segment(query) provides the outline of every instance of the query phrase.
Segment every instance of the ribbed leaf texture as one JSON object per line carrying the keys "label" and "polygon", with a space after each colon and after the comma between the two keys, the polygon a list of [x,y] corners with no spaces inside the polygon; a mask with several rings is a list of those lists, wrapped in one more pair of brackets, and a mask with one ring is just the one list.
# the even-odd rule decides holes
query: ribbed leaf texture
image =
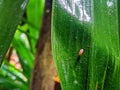
{"label": "ribbed leaf texture", "polygon": [[119,30],[120,24],[119,26],[120,20],[120,1],[118,0],[53,0],[53,4],[52,23],[52,45],[53,53],[58,72],[60,78],[62,89],[63,90],[120,90],[120,41]]}

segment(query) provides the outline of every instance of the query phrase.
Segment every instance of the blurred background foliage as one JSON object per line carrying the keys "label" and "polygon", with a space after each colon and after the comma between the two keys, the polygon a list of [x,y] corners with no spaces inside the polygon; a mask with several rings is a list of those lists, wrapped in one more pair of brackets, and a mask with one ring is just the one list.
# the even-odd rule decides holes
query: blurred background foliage
{"label": "blurred background foliage", "polygon": [[35,49],[36,42],[37,42],[40,30],[42,18],[44,6],[44,0],[29,0],[27,7],[22,19],[19,24],[18,26],[12,42],[7,53],[4,61],[1,67],[0,72],[0,90],[27,90],[29,89],[31,73],[33,68],[36,48]]}

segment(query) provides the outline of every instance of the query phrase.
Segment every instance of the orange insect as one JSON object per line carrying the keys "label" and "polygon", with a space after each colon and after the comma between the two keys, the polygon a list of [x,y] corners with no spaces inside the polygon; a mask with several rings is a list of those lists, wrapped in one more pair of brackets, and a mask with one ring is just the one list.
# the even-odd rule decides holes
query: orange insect
{"label": "orange insect", "polygon": [[79,62],[81,62],[80,59],[83,54],[84,50],[85,49],[80,49],[79,54],[78,52],[78,57],[77,57],[75,65]]}
{"label": "orange insect", "polygon": [[79,54],[79,56],[82,56],[84,51],[84,49],[80,49]]}

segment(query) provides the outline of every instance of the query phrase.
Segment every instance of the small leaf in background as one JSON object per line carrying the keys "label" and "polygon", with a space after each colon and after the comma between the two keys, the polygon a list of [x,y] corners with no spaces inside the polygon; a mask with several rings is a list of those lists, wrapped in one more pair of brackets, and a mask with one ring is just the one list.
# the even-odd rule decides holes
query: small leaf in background
{"label": "small leaf in background", "polygon": [[[26,78],[23,74],[22,71],[21,71],[17,69],[12,65],[7,62],[6,63],[6,59],[1,67],[0,72],[0,90],[6,90],[10,89],[8,90],[17,89],[19,88],[21,90],[27,90],[28,82]],[[2,88],[4,89],[1,89]]]}
{"label": "small leaf in background", "polygon": [[[31,37],[30,36],[30,41],[33,53],[34,51],[35,53],[35,45],[36,45],[40,30],[42,18],[43,13],[44,1],[45,0],[30,0],[27,7],[27,23],[29,26],[29,34]],[[34,38],[31,38],[32,37]]]}

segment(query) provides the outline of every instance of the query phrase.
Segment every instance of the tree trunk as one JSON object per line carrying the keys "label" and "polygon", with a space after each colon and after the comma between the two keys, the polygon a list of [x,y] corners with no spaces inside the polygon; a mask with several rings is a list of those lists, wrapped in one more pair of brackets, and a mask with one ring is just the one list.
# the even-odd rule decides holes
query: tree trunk
{"label": "tree trunk", "polygon": [[51,17],[52,1],[50,0],[46,0],[45,4],[45,8],[44,13],[42,26],[40,36],[38,41],[37,48],[36,56],[34,66],[32,78],[31,82],[31,86],[30,89],[33,90],[54,90],[54,88],[55,82],[53,78],[55,77],[56,73],[56,71],[53,59],[51,47]]}

